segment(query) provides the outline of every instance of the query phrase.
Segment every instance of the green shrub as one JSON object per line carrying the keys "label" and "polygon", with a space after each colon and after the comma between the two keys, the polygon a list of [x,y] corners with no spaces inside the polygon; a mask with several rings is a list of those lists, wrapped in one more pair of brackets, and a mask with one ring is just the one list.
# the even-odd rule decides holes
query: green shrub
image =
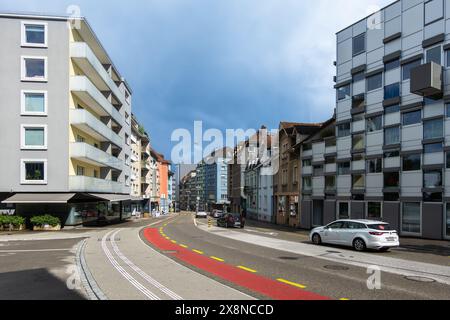
{"label": "green shrub", "polygon": [[34,226],[42,227],[43,226],[48,225],[52,227],[56,227],[56,226],[60,225],[60,219],[56,217],[49,215],[44,215],[42,216],[36,216],[30,219],[31,224]]}
{"label": "green shrub", "polygon": [[10,225],[14,227],[20,227],[20,226],[25,224],[25,218],[18,216],[0,215],[0,225],[4,226],[9,227]]}

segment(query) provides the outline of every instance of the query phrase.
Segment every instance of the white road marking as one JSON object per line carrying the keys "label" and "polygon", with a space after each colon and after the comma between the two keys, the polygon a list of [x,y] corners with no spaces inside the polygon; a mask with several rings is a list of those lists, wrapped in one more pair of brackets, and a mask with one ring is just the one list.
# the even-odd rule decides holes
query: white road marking
{"label": "white road marking", "polygon": [[149,283],[157,288],[173,299],[176,300],[182,300],[184,299],[151,277],[143,271],[127,258],[120,250],[117,245],[115,241],[116,235],[122,230],[117,230],[111,237],[111,242],[113,249],[119,258],[129,266],[133,270],[137,273]]}
{"label": "white road marking", "polygon": [[152,300],[161,300],[158,296],[153,293],[140,283],[120,266],[117,261],[116,261],[107,247],[106,243],[106,239],[115,231],[113,230],[104,235],[102,239],[102,248],[105,254],[115,269],[131,284],[148,298]]}
{"label": "white road marking", "polygon": [[37,249],[35,250],[0,250],[0,253],[25,253],[42,252],[51,252],[66,251],[70,251],[73,249]]}

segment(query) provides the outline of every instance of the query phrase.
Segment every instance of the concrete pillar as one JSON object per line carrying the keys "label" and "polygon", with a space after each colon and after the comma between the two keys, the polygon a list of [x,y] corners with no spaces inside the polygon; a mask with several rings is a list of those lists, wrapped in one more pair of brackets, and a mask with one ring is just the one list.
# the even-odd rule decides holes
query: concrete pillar
{"label": "concrete pillar", "polygon": [[364,219],[365,217],[365,202],[352,202],[351,205],[351,219]]}
{"label": "concrete pillar", "polygon": [[385,202],[383,205],[383,220],[391,225],[391,227],[399,232],[400,232],[400,203],[389,202]]}
{"label": "concrete pillar", "polygon": [[334,200],[326,200],[324,204],[324,214],[323,221],[324,225],[326,225],[336,220],[336,201]]}

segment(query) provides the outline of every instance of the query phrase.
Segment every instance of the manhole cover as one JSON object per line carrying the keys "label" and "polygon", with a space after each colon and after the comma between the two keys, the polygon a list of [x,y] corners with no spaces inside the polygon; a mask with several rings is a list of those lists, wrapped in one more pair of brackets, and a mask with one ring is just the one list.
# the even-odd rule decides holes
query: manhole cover
{"label": "manhole cover", "polygon": [[299,260],[299,258],[297,257],[279,257],[279,259],[284,260],[290,260],[294,261],[295,260]]}
{"label": "manhole cover", "polygon": [[436,282],[436,280],[429,278],[417,276],[406,276],[405,279],[416,282],[428,283],[432,283]]}
{"label": "manhole cover", "polygon": [[163,254],[177,254],[178,252],[179,251],[172,250],[168,250],[166,251],[162,251]]}
{"label": "manhole cover", "polygon": [[344,271],[349,270],[349,268],[344,266],[334,265],[328,265],[323,267],[326,269],[338,271]]}

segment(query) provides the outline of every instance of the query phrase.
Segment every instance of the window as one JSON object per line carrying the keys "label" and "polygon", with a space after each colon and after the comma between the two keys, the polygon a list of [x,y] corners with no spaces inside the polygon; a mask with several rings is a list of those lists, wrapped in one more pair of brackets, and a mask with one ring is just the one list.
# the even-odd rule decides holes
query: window
{"label": "window", "polygon": [[353,122],[364,121],[365,119],[365,114],[363,113],[359,113],[361,114],[357,114],[352,116],[352,120]]}
{"label": "window", "polygon": [[441,143],[436,143],[432,144],[428,144],[424,145],[424,153],[427,154],[443,152],[443,144]]}
{"label": "window", "polygon": [[325,184],[326,190],[335,190],[336,188],[336,177],[334,176],[326,176],[325,179]]}
{"label": "window", "polygon": [[402,117],[403,117],[403,125],[405,126],[410,125],[417,124],[421,123],[422,119],[422,115],[421,110],[417,110],[412,112],[404,113]]}
{"label": "window", "polygon": [[353,150],[360,150],[365,148],[365,136],[364,134],[360,134],[358,135],[354,135],[352,141]]}
{"label": "window", "polygon": [[370,91],[378,89],[382,87],[382,73],[381,73],[374,75],[367,78],[367,91]]}
{"label": "window", "polygon": [[431,170],[429,171],[424,171],[424,188],[435,188],[442,187],[442,171],[440,170]]}
{"label": "window", "polygon": [[393,105],[391,106],[385,107],[385,114],[390,114],[400,112],[400,106],[398,105]]}
{"label": "window", "polygon": [[412,155],[408,155],[403,157],[403,171],[417,171],[421,170],[421,154],[414,154]]}
{"label": "window", "polygon": [[431,24],[432,23],[443,18],[444,7],[443,4],[443,0],[433,0],[429,1],[425,1],[425,25]]}
{"label": "window", "polygon": [[355,56],[365,52],[365,33],[363,33],[353,38],[353,56]]}
{"label": "window", "polygon": [[314,166],[313,168],[313,172],[315,176],[319,176],[323,175],[323,166],[319,165],[321,166]]}
{"label": "window", "polygon": [[427,50],[426,55],[426,61],[427,63],[432,62],[434,62],[440,65],[442,64],[442,51],[441,46],[440,46]]}
{"label": "window", "polygon": [[[308,151],[312,150],[312,144],[304,144],[303,147],[303,151]],[[286,144],[285,146],[286,152],[288,148],[288,144]]]}
{"label": "window", "polygon": [[336,147],[336,139],[332,138],[334,139],[327,139],[325,142],[325,147],[327,148],[332,147]]}
{"label": "window", "polygon": [[364,72],[360,72],[353,75],[353,82],[356,82],[361,81],[365,79],[365,74]]}
{"label": "window", "polygon": [[298,179],[298,167],[296,166],[294,166],[293,171],[293,175],[292,180],[294,184],[297,184],[299,180]]}
{"label": "window", "polygon": [[312,161],[308,159],[309,160],[303,160],[303,167],[310,167],[312,165]]}
{"label": "window", "polygon": [[449,169],[450,169],[450,152],[447,152],[446,157],[446,168]]}
{"label": "window", "polygon": [[399,83],[395,83],[384,87],[384,98],[385,100],[399,97],[400,95],[400,87]]}
{"label": "window", "polygon": [[21,160],[21,184],[47,184],[47,160],[36,160]]}
{"label": "window", "polygon": [[398,127],[392,127],[390,128],[386,128],[385,131],[385,145],[392,145],[399,144],[400,142],[400,128]]}
{"label": "window", "polygon": [[385,173],[384,176],[384,184],[385,188],[398,188],[400,184],[400,177],[399,172],[392,172],[390,173]]}
{"label": "window", "polygon": [[412,233],[421,234],[421,207],[420,203],[403,203],[402,208],[402,232],[408,233]]}
{"label": "window", "polygon": [[372,159],[367,161],[368,165],[369,173],[382,173],[382,160],[381,158],[379,159]]}
{"label": "window", "polygon": [[442,138],[444,134],[443,127],[443,120],[441,119],[436,119],[434,120],[430,120],[424,121],[424,139],[429,139]]}
{"label": "window", "polygon": [[77,173],[76,171],[77,176],[85,176],[85,168],[81,166],[77,166]]}
{"label": "window", "polygon": [[382,130],[382,116],[375,116],[377,117],[372,117],[367,119],[367,131],[369,132],[373,132],[377,131]]}
{"label": "window", "polygon": [[22,57],[22,81],[47,81],[47,58],[41,57]]}
{"label": "window", "polygon": [[34,22],[22,22],[22,46],[35,47],[47,47],[47,32],[48,26],[46,23]]}
{"label": "window", "polygon": [[338,95],[338,100],[342,100],[347,99],[350,97],[350,85],[345,85],[347,86],[343,86],[337,89]]}
{"label": "window", "polygon": [[338,202],[338,219],[349,219],[350,217],[350,203],[346,202]]}
{"label": "window", "polygon": [[358,175],[353,175],[352,178],[352,183],[353,189],[364,189],[365,187],[365,176],[360,174]]}
{"label": "window", "polygon": [[447,50],[446,53],[446,60],[447,58],[446,62],[446,66],[449,67],[450,67],[450,50]]}
{"label": "window", "polygon": [[303,180],[303,190],[311,190],[312,188],[312,178],[310,177],[304,177]]}
{"label": "window", "polygon": [[336,157],[331,157],[331,156],[329,157],[325,157],[325,164],[334,164],[336,161]]}
{"label": "window", "polygon": [[338,166],[338,174],[341,175],[349,175],[350,173],[350,162],[346,162],[342,163],[339,163]]}
{"label": "window", "polygon": [[409,80],[410,78],[411,70],[421,65],[421,59],[414,61],[403,65],[403,80]]}
{"label": "window", "polygon": [[93,171],[93,176],[94,178],[98,178],[99,176],[98,175],[98,171],[96,170]]}
{"label": "window", "polygon": [[21,149],[42,150],[47,150],[47,125],[22,125],[21,128]]}
{"label": "window", "polygon": [[337,126],[338,130],[338,137],[340,138],[350,136],[351,132],[351,126],[350,121],[349,123],[341,124]]}
{"label": "window", "polygon": [[47,114],[47,93],[44,91],[22,91],[21,104],[21,115],[36,115],[38,116]]}
{"label": "window", "polygon": [[366,95],[363,94],[359,95],[352,97],[352,108],[360,108],[365,106],[365,96]]}
{"label": "window", "polygon": [[447,238],[450,237],[450,204],[447,204],[446,207],[446,211],[445,228],[445,235]]}
{"label": "window", "polygon": [[395,59],[395,60],[388,62],[385,64],[385,72],[396,69],[400,67],[400,59]]}
{"label": "window", "polygon": [[361,154],[354,154],[352,157],[352,161],[363,161],[365,160],[365,156],[364,153],[359,153]]}
{"label": "window", "polygon": [[381,220],[382,216],[382,204],[379,202],[368,202],[367,209],[367,218],[370,219],[377,220]]}

